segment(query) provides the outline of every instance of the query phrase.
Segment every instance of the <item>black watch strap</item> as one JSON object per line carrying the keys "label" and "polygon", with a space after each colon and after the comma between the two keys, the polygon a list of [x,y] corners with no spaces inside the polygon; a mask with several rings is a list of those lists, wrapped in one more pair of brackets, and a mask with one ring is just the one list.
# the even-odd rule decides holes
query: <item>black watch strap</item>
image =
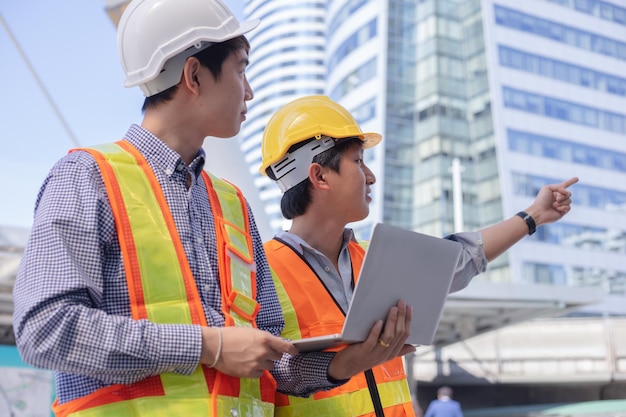
{"label": "black watch strap", "polygon": [[526,223],[529,231],[528,234],[531,235],[536,232],[536,224],[534,220],[530,215],[523,211],[519,211],[516,215],[522,218]]}

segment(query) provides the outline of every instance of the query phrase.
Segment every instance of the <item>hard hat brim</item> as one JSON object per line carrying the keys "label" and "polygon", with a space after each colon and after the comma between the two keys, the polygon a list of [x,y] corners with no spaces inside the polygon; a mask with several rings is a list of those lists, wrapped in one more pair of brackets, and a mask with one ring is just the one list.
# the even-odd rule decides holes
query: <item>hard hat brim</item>
{"label": "hard hat brim", "polygon": [[372,132],[365,132],[360,135],[363,142],[363,148],[366,149],[373,147],[380,143],[382,139],[382,135]]}
{"label": "hard hat brim", "polygon": [[254,19],[240,23],[240,29],[236,32],[241,32],[237,35],[233,36],[233,38],[246,33],[256,28],[260,23],[260,19]]}

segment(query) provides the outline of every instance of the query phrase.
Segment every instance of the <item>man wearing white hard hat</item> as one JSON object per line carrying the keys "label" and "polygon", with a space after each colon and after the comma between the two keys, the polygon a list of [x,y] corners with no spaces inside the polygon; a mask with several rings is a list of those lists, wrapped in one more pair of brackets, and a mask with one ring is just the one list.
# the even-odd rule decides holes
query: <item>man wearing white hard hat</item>
{"label": "man wearing white hard hat", "polygon": [[253,93],[245,74],[250,46],[243,34],[256,27],[258,21],[239,23],[219,0],[134,0],[127,6],[118,26],[118,44],[127,87],[139,86],[145,95],[142,125],[132,125],[121,141],[72,151],[53,166],[37,197],[34,225],[15,284],[14,326],[17,345],[24,361],[35,366],[55,370],[57,398],[53,407],[56,416],[272,416],[276,388],[293,395],[307,395],[315,390],[332,388],[345,382],[345,362],[325,353],[298,355],[295,346],[279,337],[284,323],[257,228],[247,203],[236,187],[203,171],[205,156],[202,146],[206,136],[229,138],[238,134]]}

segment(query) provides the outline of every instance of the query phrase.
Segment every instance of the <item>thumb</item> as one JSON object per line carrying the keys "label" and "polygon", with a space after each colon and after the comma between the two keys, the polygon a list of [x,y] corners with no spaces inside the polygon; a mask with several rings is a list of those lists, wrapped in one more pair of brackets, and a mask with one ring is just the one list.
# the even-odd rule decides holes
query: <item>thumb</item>
{"label": "thumb", "polygon": [[283,339],[279,337],[274,337],[270,343],[270,347],[274,350],[282,354],[287,353],[293,356],[298,355],[298,349],[290,341]]}

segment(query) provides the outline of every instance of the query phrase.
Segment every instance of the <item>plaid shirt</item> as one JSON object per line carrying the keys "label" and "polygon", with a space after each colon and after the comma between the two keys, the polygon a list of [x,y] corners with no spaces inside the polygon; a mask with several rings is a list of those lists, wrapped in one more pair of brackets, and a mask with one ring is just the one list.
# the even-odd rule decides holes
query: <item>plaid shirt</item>
{"label": "plaid shirt", "polygon": [[[37,197],[34,223],[14,287],[14,328],[17,344],[23,359],[34,366],[55,370],[57,397],[61,404],[112,384],[128,384],[164,372],[192,373],[199,363],[201,347],[201,330],[197,325],[158,324],[132,319],[125,273],[113,215],[97,164],[87,152],[73,152],[64,157],[52,168]],[[209,326],[223,326],[214,221],[205,186],[199,175],[204,165],[204,150],[200,151],[188,168],[178,154],[143,128],[133,124],[124,138],[138,149],[148,161],[162,188],[171,211],[200,294]],[[293,395],[307,395],[318,389],[337,386],[327,379],[327,368],[333,354],[316,353],[294,356],[284,355],[273,371],[280,390]],[[279,336],[284,323],[258,231],[253,223],[252,232],[257,272],[257,300],[262,306],[256,319],[259,328]],[[187,172],[192,178],[191,187],[186,187]]]}

